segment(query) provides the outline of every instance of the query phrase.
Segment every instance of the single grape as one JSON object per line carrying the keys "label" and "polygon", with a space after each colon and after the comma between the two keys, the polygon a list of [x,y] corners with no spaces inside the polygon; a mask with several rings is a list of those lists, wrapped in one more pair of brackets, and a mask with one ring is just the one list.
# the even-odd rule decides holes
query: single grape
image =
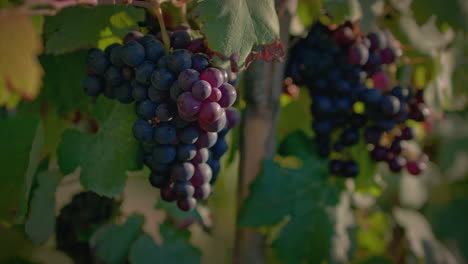
{"label": "single grape", "polygon": [[149,141],[153,138],[154,129],[149,122],[139,119],[134,124],[132,129],[134,137],[138,140],[144,142]]}
{"label": "single grape", "polygon": [[372,75],[372,79],[374,88],[382,92],[387,92],[390,87],[391,83],[391,79],[390,78],[387,74],[386,72],[377,72]]}
{"label": "single grape", "polygon": [[182,182],[190,180],[193,176],[195,171],[195,168],[193,164],[189,162],[180,162],[182,163],[177,163],[172,167],[171,174],[171,178],[173,181],[177,181]]}
{"label": "single grape", "polygon": [[118,86],[123,82],[123,78],[122,73],[120,69],[114,66],[110,66],[105,73],[104,77],[107,84],[114,87]]}
{"label": "single grape", "polygon": [[217,88],[212,88],[211,94],[210,95],[207,100],[214,102],[218,102],[221,99],[222,95],[221,91]]}
{"label": "single grape", "polygon": [[221,71],[219,71],[219,69],[212,67],[206,69],[201,73],[200,78],[202,80],[204,80],[208,82],[212,87],[213,88],[219,88],[223,82],[223,76]]}
{"label": "single grape", "polygon": [[158,105],[155,112],[155,116],[159,121],[163,122],[167,122],[172,120],[175,114],[175,110],[171,105],[164,103]]}
{"label": "single grape", "polygon": [[150,100],[146,99],[136,104],[136,112],[139,118],[147,120],[153,119],[157,105],[153,102]]}
{"label": "single grape", "polygon": [[210,180],[210,184],[214,185],[216,181],[219,173],[220,171],[221,166],[219,160],[213,159],[209,161],[208,164],[211,168],[212,172],[212,179]]}
{"label": "single grape", "polygon": [[225,83],[228,83],[229,79],[229,78],[228,74],[226,70],[220,67],[214,67],[220,71],[223,77],[223,81],[221,82]]}
{"label": "single grape", "polygon": [[382,161],[386,160],[388,154],[388,150],[384,147],[379,145],[375,145],[374,149],[371,152],[371,156],[372,160],[377,161]]}
{"label": "single grape", "polygon": [[218,102],[221,107],[225,108],[229,107],[233,105],[237,98],[237,92],[235,88],[233,86],[228,83],[223,83],[219,88],[220,91],[222,95]]}
{"label": "single grape", "polygon": [[387,44],[387,40],[385,34],[380,31],[377,32],[369,33],[368,38],[370,41],[370,50],[376,50],[385,48]]}
{"label": "single grape", "polygon": [[123,45],[121,52],[122,59],[125,64],[130,66],[132,67],[136,67],[143,63],[145,59],[145,50],[143,46],[139,43],[136,41],[129,41]]}
{"label": "single grape", "polygon": [[223,110],[225,109],[221,109],[221,114],[219,118],[215,121],[211,122],[204,122],[204,120],[200,119],[199,120],[199,124],[202,129],[208,132],[219,132],[226,127],[227,120],[225,111]]}
{"label": "single grape", "polygon": [[171,42],[174,49],[183,49],[187,48],[190,44],[191,40],[191,36],[190,35],[187,31],[183,30],[175,30],[171,36]]}
{"label": "single grape", "polygon": [[329,166],[329,170],[332,174],[337,175],[341,175],[342,172],[344,167],[344,162],[340,160],[331,160]]}
{"label": "single grape", "polygon": [[[114,43],[106,47],[104,51],[106,55],[106,56],[110,58],[111,56],[112,50],[121,46],[122,45],[118,43]],[[111,61],[110,59],[111,63],[113,63],[112,60]]]}
{"label": "single grape", "polygon": [[85,92],[88,96],[98,96],[104,89],[104,82],[101,78],[94,76],[87,76],[84,81],[83,84],[83,88]]}
{"label": "single grape", "polygon": [[178,74],[183,71],[190,68],[192,63],[191,62],[191,55],[192,55],[190,51],[183,49],[177,49],[168,55],[167,64],[167,68],[173,72],[177,74]]}
{"label": "single grape", "polygon": [[396,140],[394,141],[393,141],[390,147],[390,152],[394,154],[400,154],[404,148],[404,142],[400,140]]}
{"label": "single grape", "polygon": [[218,159],[219,159],[227,152],[228,148],[227,142],[226,142],[224,138],[218,138],[217,142],[216,143],[213,147],[210,148],[211,153],[213,158]]}
{"label": "single grape", "polygon": [[149,179],[150,183],[153,187],[160,188],[164,187],[169,181],[169,176],[167,175],[155,172],[151,172]]}
{"label": "single grape", "polygon": [[402,157],[398,156],[397,157],[390,159],[388,162],[389,169],[393,172],[399,172],[405,167],[406,163],[406,159]]}
{"label": "single grape", "polygon": [[365,65],[369,57],[369,52],[366,46],[358,43],[349,49],[348,52],[347,58],[349,63],[355,65]]}
{"label": "single grape", "polygon": [[320,116],[324,115],[328,115],[332,113],[333,111],[333,106],[331,101],[329,97],[321,96],[317,96],[313,98],[313,100],[312,107],[316,114]]}
{"label": "single grape", "polygon": [[340,113],[349,112],[352,108],[352,102],[349,96],[342,96],[337,98],[334,101],[335,108],[338,113]]}
{"label": "single grape", "polygon": [[209,148],[211,147],[217,142],[218,134],[213,132],[207,132],[203,130],[199,130],[199,136],[197,141],[195,144],[199,149],[204,148]]}
{"label": "single grape", "polygon": [[93,48],[88,51],[87,60],[87,65],[89,69],[90,69],[92,73],[100,75],[105,73],[110,64],[108,57],[105,52],[101,50],[96,48]]}
{"label": "single grape", "polygon": [[169,175],[171,166],[170,163],[161,163],[154,161],[154,158],[150,154],[149,157],[151,157],[152,161],[151,162],[148,166],[151,170],[168,176],[168,178],[170,178]]}
{"label": "single grape", "polygon": [[188,161],[192,160],[195,156],[197,152],[196,147],[192,144],[180,144],[177,148],[177,159],[181,161]]}
{"label": "single grape", "polygon": [[192,68],[199,72],[200,73],[204,71],[210,64],[208,58],[203,54],[195,54],[191,59],[192,64]]}
{"label": "single grape", "polygon": [[396,54],[394,50],[392,48],[388,47],[380,51],[380,55],[382,59],[382,63],[385,64],[390,64],[396,61]]}
{"label": "single grape", "polygon": [[341,152],[344,148],[345,147],[342,141],[338,141],[334,143],[333,147],[334,151],[339,152]]}
{"label": "single grape", "polygon": [[192,86],[198,81],[199,81],[200,75],[196,70],[192,69],[186,69],[180,73],[178,77],[178,81],[180,86],[183,91],[190,91],[192,90]]}
{"label": "single grape", "polygon": [[195,187],[194,198],[199,199],[205,200],[206,199],[209,197],[212,191],[212,188],[210,184],[208,183],[206,183],[199,187]]}
{"label": "single grape", "polygon": [[341,27],[333,33],[333,36],[336,42],[341,45],[346,45],[350,44],[353,40],[354,38],[354,34],[352,29],[348,27]]}
{"label": "single grape", "polygon": [[143,43],[142,42],[145,51],[146,57],[146,59],[155,62],[159,62],[162,57],[164,56],[165,52],[164,45],[159,41],[155,39],[151,40],[148,40]]}
{"label": "single grape", "polygon": [[201,101],[202,101],[208,98],[212,92],[212,90],[211,85],[207,82],[203,80],[199,80],[194,83],[192,87],[192,93],[195,98]]}
{"label": "single grape", "polygon": [[176,149],[174,146],[168,145],[157,145],[153,150],[153,159],[155,162],[162,163],[166,164],[171,162],[175,159],[176,155]]}
{"label": "single grape", "polygon": [[377,127],[384,131],[390,131],[395,128],[396,124],[394,121],[390,120],[382,119],[377,121]]}
{"label": "single grape", "polygon": [[192,197],[185,199],[181,199],[177,200],[177,205],[180,210],[185,211],[189,211],[193,210],[196,206],[196,200],[193,198]]}
{"label": "single grape", "polygon": [[406,163],[406,168],[409,173],[413,175],[419,175],[423,171],[424,165],[421,164],[423,163],[419,163],[414,161],[410,161]]}
{"label": "single grape", "polygon": [[223,112],[221,107],[218,103],[214,102],[204,102],[201,107],[199,114],[199,120],[203,122],[210,123],[215,121],[219,119],[221,116]]}
{"label": "single grape", "polygon": [[412,129],[409,127],[404,127],[401,132],[400,138],[404,140],[410,140],[414,138],[414,134]]}
{"label": "single grape", "polygon": [[330,120],[321,120],[323,121],[314,120],[312,126],[315,132],[320,135],[327,135],[331,133],[332,129],[332,124]]}
{"label": "single grape", "polygon": [[225,109],[227,121],[226,127],[227,129],[231,129],[235,127],[236,125],[240,123],[240,119],[241,119],[239,111],[238,112],[236,108],[230,107]]}
{"label": "single grape", "polygon": [[159,68],[154,71],[151,76],[151,83],[154,88],[158,90],[165,91],[169,91],[170,88],[175,80],[176,80],[174,75],[171,72],[164,68]]}
{"label": "single grape", "polygon": [[164,201],[171,202],[176,200],[177,198],[175,193],[171,185],[168,184],[162,188],[160,193],[161,197]]}
{"label": "single grape", "polygon": [[211,168],[208,164],[204,163],[200,163],[195,166],[195,171],[193,176],[190,180],[193,186],[198,187],[206,183],[209,183],[212,178],[212,172]]}
{"label": "single grape", "polygon": [[208,161],[209,157],[209,150],[206,148],[199,148],[201,149],[197,149],[197,152],[195,156],[191,161],[194,164],[198,164],[205,163]]}
{"label": "single grape", "polygon": [[156,126],[154,130],[154,139],[157,143],[162,144],[168,144],[175,140],[176,138],[176,129],[173,124],[167,123],[161,123],[157,125]]}
{"label": "single grape", "polygon": [[349,83],[346,80],[338,79],[333,82],[333,87],[337,93],[344,95],[348,95],[351,91],[351,87]]}
{"label": "single grape", "polygon": [[123,82],[122,84],[117,87],[116,86],[115,93],[116,99],[120,102],[124,104],[128,104],[132,102],[133,102],[134,99],[132,95],[132,87],[130,83],[131,82]]}
{"label": "single grape", "polygon": [[192,116],[197,115],[200,110],[201,106],[201,102],[194,98],[191,92],[184,92],[178,97],[177,102],[177,106],[180,114],[188,116]]}
{"label": "single grape", "polygon": [[379,90],[373,89],[366,89],[361,95],[361,97],[364,103],[370,106],[375,107],[380,106],[382,99],[382,94]]}
{"label": "single grape", "polygon": [[152,74],[155,70],[156,69],[156,65],[151,61],[145,61],[136,69],[135,73],[135,77],[136,81],[144,85],[149,85],[151,82],[151,78]]}

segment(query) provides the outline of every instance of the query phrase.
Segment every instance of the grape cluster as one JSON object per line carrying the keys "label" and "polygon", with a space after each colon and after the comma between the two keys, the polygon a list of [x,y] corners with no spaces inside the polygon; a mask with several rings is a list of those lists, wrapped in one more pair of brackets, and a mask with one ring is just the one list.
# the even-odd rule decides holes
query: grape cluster
{"label": "grape cluster", "polygon": [[144,155],[144,161],[151,171],[149,179],[153,186],[161,189],[161,198],[167,201],[176,201],[179,208],[185,211],[192,210],[196,204],[196,199],[206,199],[212,191],[212,185],[216,181],[220,168],[220,157],[229,149],[224,137],[228,131],[239,123],[240,117],[238,111],[232,107],[237,98],[237,91],[229,82],[228,74],[224,69],[214,66],[206,52],[205,41],[196,38],[187,27],[178,27],[174,32],[170,32],[171,50],[166,55],[163,43],[157,39],[161,36],[145,35],[135,31],[124,38],[124,45],[112,44],[103,51],[96,49],[91,49],[88,55],[88,70],[89,74],[84,83],[84,91],[91,96],[96,96],[101,93],[110,98],[114,98],[125,104],[136,101],[135,110],[138,118],[133,127],[133,135],[140,142]]}
{"label": "grape cluster", "polygon": [[311,111],[314,118],[312,125],[316,138],[319,156],[330,158],[330,173],[343,177],[356,177],[359,173],[359,167],[347,151],[350,147],[357,144],[363,136],[368,145],[371,158],[375,161],[385,161],[393,172],[400,172],[404,167],[412,174],[419,174],[425,166],[426,156],[421,153],[410,153],[405,146],[405,141],[413,139],[413,131],[407,124],[408,119],[420,122],[424,121],[428,113],[422,99],[422,91],[415,91],[410,88],[394,85],[388,74],[388,65],[396,62],[401,53],[390,33],[379,31],[368,34],[359,31],[356,25],[348,22],[335,28],[328,27],[320,23],[314,24],[307,36],[298,40],[292,48],[285,75],[298,85],[307,87],[312,98]]}

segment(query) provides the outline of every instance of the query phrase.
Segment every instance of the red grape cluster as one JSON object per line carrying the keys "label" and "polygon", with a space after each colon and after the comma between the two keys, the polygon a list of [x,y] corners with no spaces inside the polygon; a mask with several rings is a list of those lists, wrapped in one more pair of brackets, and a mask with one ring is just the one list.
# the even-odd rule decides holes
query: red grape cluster
{"label": "red grape cluster", "polygon": [[414,139],[413,132],[407,123],[408,119],[420,122],[424,121],[429,111],[422,101],[422,91],[417,91],[411,88],[395,85],[388,74],[388,68],[397,61],[401,54],[396,41],[390,33],[385,31],[378,31],[368,34],[361,32],[356,24],[348,22],[336,27],[329,27],[319,23],[314,24],[307,37],[297,40],[291,51],[285,76],[292,79],[295,84],[307,87],[312,98],[311,112],[314,118],[312,127],[315,132],[319,156],[331,158],[330,173],[344,177],[356,177],[359,173],[359,166],[347,152],[347,148],[358,143],[363,136],[368,144],[371,158],[375,161],[385,161],[393,172],[399,172],[406,166],[408,173],[419,174],[425,166],[428,157],[421,153],[413,154],[406,147],[405,141]]}
{"label": "red grape cluster", "polygon": [[228,149],[225,136],[229,130],[239,123],[240,119],[238,111],[232,107],[237,98],[237,91],[229,82],[228,74],[224,69],[214,66],[206,52],[205,41],[195,37],[187,27],[179,27],[179,29],[169,33],[171,44],[171,50],[167,55],[159,36],[145,35],[138,32],[132,32],[125,37],[123,45],[113,44],[104,51],[97,49],[91,49],[88,55],[88,76],[84,83],[84,91],[91,96],[96,96],[101,93],[110,98],[114,98],[123,103],[130,103],[136,101],[135,110],[138,118],[133,127],[133,134],[140,143],[144,153],[144,162],[151,169],[150,182],[153,186],[161,189],[161,198],[167,201],[176,201],[179,208],[185,211],[192,210],[196,204],[196,199],[206,199],[212,193],[212,185],[216,181],[220,168],[220,158]]}

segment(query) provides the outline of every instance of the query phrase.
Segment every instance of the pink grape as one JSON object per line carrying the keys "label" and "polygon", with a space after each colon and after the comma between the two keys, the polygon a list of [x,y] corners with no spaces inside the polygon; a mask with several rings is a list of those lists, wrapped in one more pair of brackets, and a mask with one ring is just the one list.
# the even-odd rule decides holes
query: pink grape
{"label": "pink grape", "polygon": [[212,91],[211,85],[206,81],[202,80],[198,80],[200,81],[195,82],[192,87],[192,93],[195,98],[201,101],[205,100],[206,99],[211,95]]}
{"label": "pink grape", "polygon": [[227,121],[226,129],[231,129],[240,123],[240,116],[239,112],[234,108],[230,107],[225,109]]}
{"label": "pink grape", "polygon": [[195,190],[194,197],[198,199],[202,199],[203,200],[208,198],[212,191],[212,189],[211,185],[207,183],[208,184],[203,184],[202,186],[195,188]]}
{"label": "pink grape", "polygon": [[173,190],[172,186],[168,185],[167,185],[163,187],[160,192],[161,197],[164,201],[168,201],[168,202],[177,200],[176,199],[176,196]]}
{"label": "pink grape", "polygon": [[177,99],[177,105],[179,112],[180,115],[185,117],[189,117],[194,116],[200,111],[201,106],[201,102],[194,98],[191,92],[183,92]]}
{"label": "pink grape", "polygon": [[193,186],[198,187],[206,183],[209,183],[212,177],[212,172],[211,168],[208,164],[204,163],[203,163],[196,165],[194,175],[190,180]]}
{"label": "pink grape", "polygon": [[375,89],[376,89],[382,92],[386,92],[389,88],[391,84],[391,81],[388,75],[384,72],[376,72],[372,77],[373,82]]}
{"label": "pink grape", "polygon": [[222,95],[218,102],[219,102],[220,106],[224,108],[229,107],[233,105],[237,98],[237,92],[235,88],[231,85],[228,83],[223,83],[219,88],[220,91]]}
{"label": "pink grape", "polygon": [[220,67],[215,67],[222,73],[223,79],[223,83],[227,83],[229,81],[229,77],[227,71],[224,69]]}
{"label": "pink grape", "polygon": [[200,110],[199,115],[199,119],[203,122],[209,123],[218,120],[222,114],[221,107],[218,103],[214,102],[204,102]]}
{"label": "pink grape", "polygon": [[195,156],[191,161],[194,164],[206,163],[208,161],[209,157],[209,153],[208,148],[199,148],[201,149],[197,149],[197,152]]}
{"label": "pink grape", "polygon": [[217,102],[221,99],[222,95],[221,91],[217,88],[213,88],[211,93],[209,97],[208,98],[209,101]]}
{"label": "pink grape", "polygon": [[212,67],[205,69],[200,76],[200,79],[209,82],[212,87],[214,88],[218,88],[223,82],[223,78],[224,78],[222,73],[219,69]]}
{"label": "pink grape", "polygon": [[349,63],[355,65],[364,65],[368,60],[369,56],[369,52],[367,48],[362,44],[357,44],[349,49],[347,58]]}
{"label": "pink grape", "polygon": [[208,132],[218,132],[225,128],[226,126],[227,120],[225,112],[223,108],[221,111],[222,113],[219,119],[213,122],[204,122],[204,121],[200,119],[198,120],[200,127],[204,130]]}

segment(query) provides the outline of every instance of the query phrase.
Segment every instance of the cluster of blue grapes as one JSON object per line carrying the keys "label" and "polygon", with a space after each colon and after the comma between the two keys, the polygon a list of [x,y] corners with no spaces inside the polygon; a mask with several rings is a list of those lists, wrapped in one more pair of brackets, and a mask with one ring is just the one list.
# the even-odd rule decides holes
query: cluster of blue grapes
{"label": "cluster of blue grapes", "polygon": [[[359,165],[346,154],[346,148],[357,144],[363,135],[368,144],[371,158],[375,161],[385,161],[393,172],[398,172],[405,168],[412,174],[419,174],[425,166],[428,157],[421,153],[413,154],[406,150],[404,141],[413,139],[414,135],[407,123],[410,119],[420,122],[426,119],[427,109],[422,100],[422,93],[409,88],[393,85],[387,74],[387,66],[395,62],[402,53],[393,43],[395,39],[388,33],[380,31],[366,35],[358,30],[355,24],[347,23],[335,28],[328,27],[320,23],[315,23],[307,37],[298,40],[291,50],[286,76],[292,79],[295,84],[307,87],[312,98],[311,112],[314,118],[312,127],[315,132],[319,156],[330,158],[330,172],[341,177],[356,177],[359,173]],[[366,87],[366,83],[370,83],[372,87]]]}
{"label": "cluster of blue grapes", "polygon": [[232,107],[237,98],[237,91],[229,82],[228,74],[224,69],[214,66],[207,55],[201,52],[206,50],[201,39],[196,39],[188,28],[182,28],[169,33],[171,42],[170,52],[166,55],[164,46],[157,36],[135,32],[129,33],[124,39],[123,44],[112,44],[103,51],[98,49],[91,49],[88,54],[88,76],[84,82],[84,91],[91,96],[96,96],[102,93],[109,98],[114,98],[126,104],[136,101],[135,110],[138,118],[133,127],[133,134],[140,143],[144,154],[144,161],[151,171],[149,178],[150,182],[154,187],[159,188],[162,199],[169,201],[176,201],[179,208],[185,211],[192,210],[196,205],[196,199],[207,199],[211,192],[220,170],[220,159],[228,148],[225,137],[228,131],[239,123],[240,117],[238,111]]}

